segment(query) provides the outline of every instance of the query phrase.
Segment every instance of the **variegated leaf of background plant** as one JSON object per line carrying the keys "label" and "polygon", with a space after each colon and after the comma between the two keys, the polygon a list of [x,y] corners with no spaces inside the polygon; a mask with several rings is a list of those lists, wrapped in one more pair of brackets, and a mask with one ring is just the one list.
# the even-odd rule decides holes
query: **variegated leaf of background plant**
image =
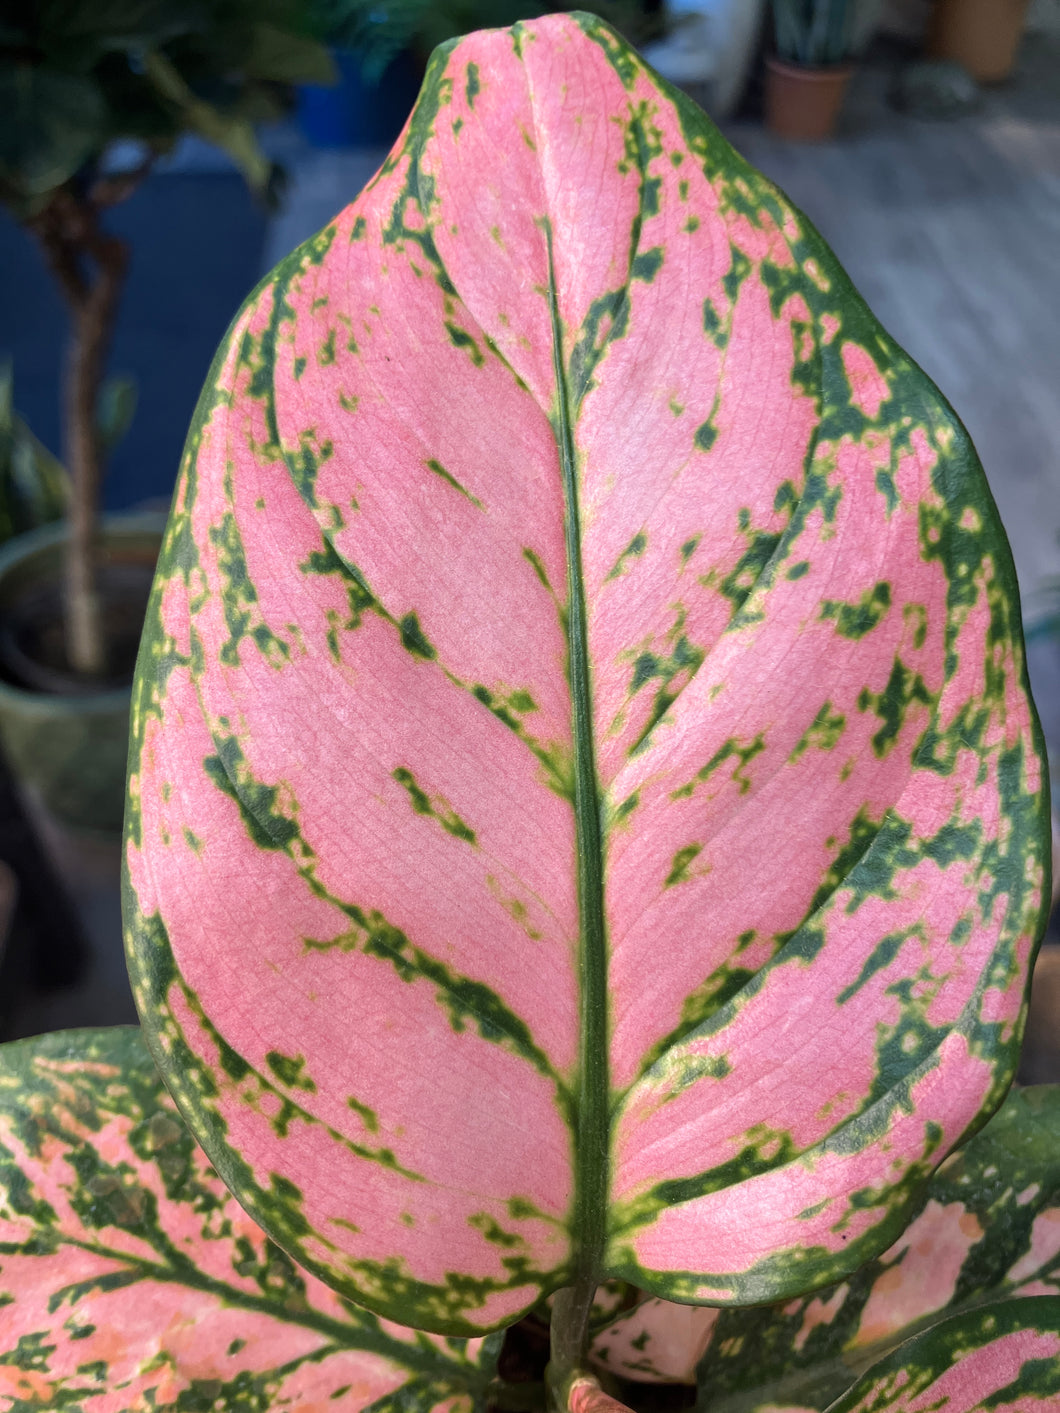
{"label": "variegated leaf of background plant", "polygon": [[591,16],[557,16],[440,49],[405,134],[364,194],[263,283],[237,318],[211,372],[190,439],[138,673],[128,846],[128,939],[134,986],[153,1049],[181,1108],[227,1182],[279,1243],[324,1278],[382,1313],[431,1329],[470,1333],[509,1322],[559,1284],[616,1275],[667,1298],[724,1303],[773,1300],[840,1277],[893,1241],[923,1180],[1009,1082],[1046,877],[1046,802],[1021,653],[1016,587],[1007,546],[968,437],[931,384],[882,333],[811,226],[733,152],[704,117]]}
{"label": "variegated leaf of background plant", "polygon": [[829,1413],[1053,1413],[1060,1404],[1060,1301],[1048,1296],[1005,1301],[948,1319],[906,1343],[867,1372],[849,1392],[829,1406]]}
{"label": "variegated leaf of background plant", "polygon": [[1014,1296],[1060,1296],[1060,1088],[1045,1086],[1011,1092],[998,1114],[933,1176],[919,1211],[894,1246],[839,1285],[775,1308],[720,1313],[700,1367],[698,1406],[702,1413],[764,1413],[778,1406],[822,1410],[881,1354],[929,1323],[982,1304]]}
{"label": "variegated leaf of background plant", "polygon": [[696,1384],[697,1365],[708,1346],[721,1311],[715,1308],[681,1305],[648,1296],[633,1308],[622,1313],[593,1337],[589,1353],[589,1360],[599,1368],[638,1382]]}
{"label": "variegated leaf of background plant", "polygon": [[320,1282],[298,1270],[243,1212],[215,1174],[173,1108],[137,1029],[59,1033],[0,1047],[0,1408],[6,1413],[162,1413],[167,1410],[222,1409],[227,1413],[316,1413],[325,1408],[410,1413],[472,1413],[485,1407],[485,1390],[495,1367],[496,1341],[446,1340],[402,1328],[350,1306]]}

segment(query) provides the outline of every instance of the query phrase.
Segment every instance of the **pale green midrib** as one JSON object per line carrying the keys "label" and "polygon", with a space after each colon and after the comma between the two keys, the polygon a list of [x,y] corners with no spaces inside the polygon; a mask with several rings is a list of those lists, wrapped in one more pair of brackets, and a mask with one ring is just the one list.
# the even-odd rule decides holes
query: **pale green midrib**
{"label": "pale green midrib", "polygon": [[579,1045],[576,1101],[574,1172],[573,1275],[577,1287],[595,1289],[601,1275],[606,1237],[606,1219],[609,1185],[609,1092],[606,931],[604,907],[602,826],[594,750],[591,688],[574,443],[553,262],[551,225],[545,222],[549,273],[549,297],[558,415],[556,434],[563,478],[568,597],[568,655],[572,712],[579,931]]}

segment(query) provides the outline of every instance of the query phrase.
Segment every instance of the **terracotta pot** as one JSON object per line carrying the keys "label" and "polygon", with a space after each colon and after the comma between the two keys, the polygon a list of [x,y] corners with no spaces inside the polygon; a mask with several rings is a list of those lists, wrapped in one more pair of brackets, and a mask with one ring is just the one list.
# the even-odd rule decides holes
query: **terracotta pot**
{"label": "terracotta pot", "polygon": [[834,135],[837,119],[853,69],[853,65],[841,65],[820,69],[801,67],[770,56],[766,62],[765,114],[768,128],[778,136],[795,141],[823,141]]}
{"label": "terracotta pot", "polygon": [[[50,525],[7,542],[0,554],[0,734],[7,757],[31,808],[41,808],[61,825],[109,840],[120,836],[125,795],[125,778],[131,692],[128,675],[91,692],[62,672],[24,662],[17,627],[24,622],[33,628],[39,605],[57,597],[56,584],[61,568],[65,525]],[[138,639],[146,593],[161,541],[164,515],[115,517],[104,522],[101,539],[104,577],[109,569],[121,587],[131,575],[141,586],[136,604],[140,619],[134,630]]]}
{"label": "terracotta pot", "polygon": [[936,0],[929,35],[928,47],[932,56],[958,62],[979,82],[995,82],[1005,79],[1011,73],[1030,0]]}

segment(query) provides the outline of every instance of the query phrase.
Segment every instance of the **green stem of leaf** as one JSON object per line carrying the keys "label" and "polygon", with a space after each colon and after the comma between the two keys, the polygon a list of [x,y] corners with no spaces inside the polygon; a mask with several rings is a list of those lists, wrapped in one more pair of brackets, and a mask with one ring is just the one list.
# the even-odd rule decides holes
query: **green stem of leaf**
{"label": "green stem of leaf", "polygon": [[561,1323],[583,1353],[593,1295],[601,1277],[606,1241],[609,1179],[608,980],[600,794],[595,764],[590,664],[581,552],[576,451],[564,356],[562,322],[558,308],[550,226],[546,223],[554,367],[557,395],[556,435],[564,490],[568,601],[568,666],[572,706],[574,761],[574,801],[580,929],[579,970],[580,1016],[579,1065],[576,1093],[575,1178],[571,1295],[562,1301],[569,1314]]}
{"label": "green stem of leaf", "polygon": [[597,1282],[584,1279],[556,1292],[553,1303],[550,1330],[551,1356],[545,1375],[552,1409],[557,1413],[565,1413],[570,1386],[576,1378],[584,1374],[588,1349],[589,1323]]}

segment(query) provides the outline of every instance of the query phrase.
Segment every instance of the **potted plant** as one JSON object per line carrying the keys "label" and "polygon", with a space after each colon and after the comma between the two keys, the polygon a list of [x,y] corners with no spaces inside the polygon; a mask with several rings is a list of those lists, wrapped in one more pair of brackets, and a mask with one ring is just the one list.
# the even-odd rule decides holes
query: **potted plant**
{"label": "potted plant", "polygon": [[932,10],[928,38],[928,50],[935,57],[960,63],[978,82],[998,83],[1008,78],[1012,72],[1029,8],[1029,0],[935,0]]}
{"label": "potted plant", "polygon": [[941,394],[880,328],[813,227],[611,29],[584,13],[471,36],[436,53],[405,135],[366,191],[258,286],[232,324],[195,416],[148,616],[135,687],[124,888],[127,958],[143,1027],[22,1042],[0,1055],[1,1393],[16,1407],[264,1413],[269,1408],[613,1413],[692,1408],[710,1409],[1049,1410],[1060,1397],[1060,1113],[1055,1089],[1009,1096],[1048,887],[1048,804],[1040,733],[1026,687],[1014,566],[974,449]]}
{"label": "potted plant", "polygon": [[832,136],[853,69],[852,58],[857,49],[856,0],[772,0],[776,53],[767,57],[765,107],[767,124],[778,136],[799,141],[820,141]]}
{"label": "potted plant", "polygon": [[[155,160],[190,131],[228,148],[255,190],[266,195],[277,175],[255,142],[253,123],[284,111],[289,82],[330,77],[330,63],[319,45],[306,35],[297,7],[284,1],[214,0],[203,6],[160,0],[147,6],[127,0],[104,6],[82,3],[23,7],[5,17],[0,39],[0,90],[9,116],[0,145],[0,198],[35,238],[69,310],[71,334],[62,387],[63,457],[71,479],[66,527],[7,545],[0,568],[0,597],[9,651],[0,667],[0,732],[16,767],[63,821],[112,832],[120,827],[122,765],[132,664],[161,526],[138,519],[99,527],[98,503],[107,447],[132,412],[128,382],[106,383],[106,362],[130,253],[106,227],[106,211],[138,187]],[[137,162],[116,171],[111,154],[132,144]]]}
{"label": "potted plant", "polygon": [[[109,695],[96,690],[88,703],[74,694],[81,684],[64,670],[58,645],[62,629],[56,589],[71,497],[70,479],[61,463],[44,447],[14,410],[11,364],[0,377],[0,725],[6,753],[49,817],[113,834],[120,826],[121,799],[117,789],[129,693],[125,683]],[[128,379],[110,378],[101,383],[97,429],[101,453],[110,449],[124,432],[135,406],[135,392]],[[158,547],[158,518],[147,526],[140,569],[140,599],[134,596],[125,622],[125,670],[127,674],[143,614],[143,580],[150,575]],[[136,523],[127,517],[118,522],[128,535]]]}

